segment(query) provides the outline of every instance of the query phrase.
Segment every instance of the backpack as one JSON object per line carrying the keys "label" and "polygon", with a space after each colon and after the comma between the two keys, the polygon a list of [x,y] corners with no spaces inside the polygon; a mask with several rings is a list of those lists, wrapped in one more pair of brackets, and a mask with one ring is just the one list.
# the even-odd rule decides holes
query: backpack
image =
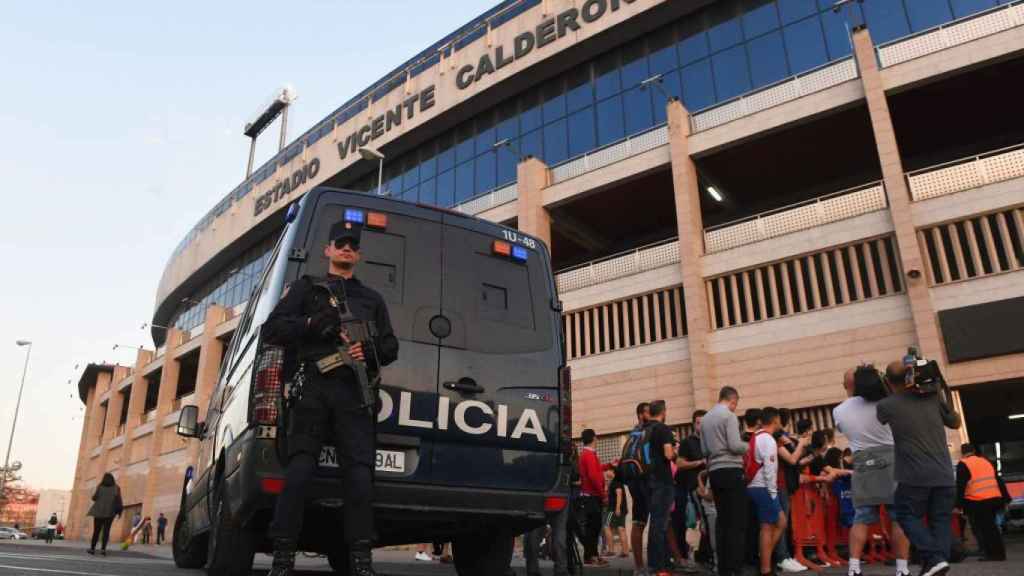
{"label": "backpack", "polygon": [[765,431],[761,430],[751,436],[748,445],[748,449],[743,458],[743,468],[745,481],[749,484],[756,476],[764,464],[756,462],[756,438],[762,434],[769,434]]}
{"label": "backpack", "polygon": [[623,480],[627,482],[638,480],[647,476],[651,463],[649,442],[650,426],[640,426],[630,432],[623,447],[619,465],[619,472]]}

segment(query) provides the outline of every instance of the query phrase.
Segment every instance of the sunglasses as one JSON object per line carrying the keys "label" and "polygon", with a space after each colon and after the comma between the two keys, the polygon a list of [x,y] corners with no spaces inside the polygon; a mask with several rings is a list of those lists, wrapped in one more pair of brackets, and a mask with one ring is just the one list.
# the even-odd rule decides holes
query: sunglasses
{"label": "sunglasses", "polygon": [[359,251],[360,247],[359,243],[350,238],[341,238],[333,241],[333,244],[336,249],[341,249],[345,247],[345,246],[349,246],[351,250],[355,251]]}

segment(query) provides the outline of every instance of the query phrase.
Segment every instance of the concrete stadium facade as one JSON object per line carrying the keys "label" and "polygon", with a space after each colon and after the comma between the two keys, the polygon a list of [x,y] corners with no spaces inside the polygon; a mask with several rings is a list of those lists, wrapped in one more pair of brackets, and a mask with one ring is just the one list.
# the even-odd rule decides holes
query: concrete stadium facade
{"label": "concrete stadium facade", "polygon": [[140,350],[134,366],[89,365],[78,386],[86,409],[69,521],[70,536],[86,536],[89,496],[104,472],[115,472],[128,505],[146,517],[177,512],[184,468],[206,455],[173,433],[180,406],[197,403],[205,413],[221,361],[248,296],[269,256],[288,205],[321,183],[375,192],[378,166],[357,154],[364,146],[385,154],[383,192],[406,200],[443,206],[513,226],[549,243],[563,307],[568,360],[573,369],[573,430],[596,429],[602,458],[615,457],[638,401],[666,398],[670,423],[686,431],[693,410],[710,407],[721,384],[739,388],[742,406],[784,405],[828,428],[831,406],[842,400],[841,373],[862,362],[889,363],[912,346],[940,362],[969,424],[959,437],[990,443],[1024,436],[1012,391],[1024,376],[1024,347],[1004,325],[1024,320],[1024,123],[1005,81],[1024,70],[1024,3],[993,0],[915,2],[867,0],[835,12],[826,0],[507,0],[416,56],[299,137],[218,203],[173,252],[160,283],[152,322],[155,350]]}

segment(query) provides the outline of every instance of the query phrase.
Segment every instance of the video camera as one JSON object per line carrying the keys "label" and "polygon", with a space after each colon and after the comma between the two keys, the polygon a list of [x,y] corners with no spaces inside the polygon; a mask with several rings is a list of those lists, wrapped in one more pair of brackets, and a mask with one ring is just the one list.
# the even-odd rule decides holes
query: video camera
{"label": "video camera", "polygon": [[909,391],[920,396],[926,396],[934,394],[942,390],[944,394],[948,394],[948,386],[936,361],[922,358],[915,347],[910,347],[902,360],[905,370],[905,385]]}

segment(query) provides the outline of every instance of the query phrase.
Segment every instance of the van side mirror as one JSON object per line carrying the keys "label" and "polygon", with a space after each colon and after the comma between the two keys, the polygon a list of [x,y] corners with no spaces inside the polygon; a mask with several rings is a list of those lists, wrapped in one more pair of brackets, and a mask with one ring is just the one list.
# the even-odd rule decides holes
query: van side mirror
{"label": "van side mirror", "polygon": [[194,405],[187,405],[181,408],[177,429],[177,434],[184,437],[195,438],[202,438],[204,425],[198,421],[198,407]]}

